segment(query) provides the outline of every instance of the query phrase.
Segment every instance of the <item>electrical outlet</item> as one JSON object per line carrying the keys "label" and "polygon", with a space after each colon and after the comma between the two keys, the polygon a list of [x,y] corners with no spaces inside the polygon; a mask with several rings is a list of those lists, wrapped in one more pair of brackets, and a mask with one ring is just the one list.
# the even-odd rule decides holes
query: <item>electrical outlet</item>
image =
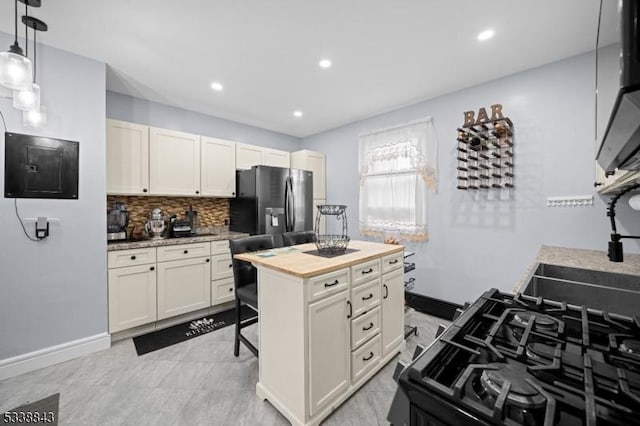
{"label": "electrical outlet", "polygon": [[577,196],[570,196],[548,197],[547,200],[547,207],[582,207],[593,206],[594,201],[593,196],[589,195],[581,195]]}

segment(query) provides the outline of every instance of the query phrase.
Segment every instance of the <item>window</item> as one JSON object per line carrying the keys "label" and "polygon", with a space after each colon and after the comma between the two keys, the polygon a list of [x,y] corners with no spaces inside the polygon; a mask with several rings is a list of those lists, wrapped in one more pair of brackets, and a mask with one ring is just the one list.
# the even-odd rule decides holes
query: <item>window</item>
{"label": "window", "polygon": [[423,241],[428,240],[427,223],[427,190],[436,188],[436,156],[437,142],[431,119],[427,118],[391,128],[376,131],[360,136],[359,147],[360,194],[359,213],[359,226],[361,235],[372,236],[382,236],[386,233],[398,234],[404,239]]}

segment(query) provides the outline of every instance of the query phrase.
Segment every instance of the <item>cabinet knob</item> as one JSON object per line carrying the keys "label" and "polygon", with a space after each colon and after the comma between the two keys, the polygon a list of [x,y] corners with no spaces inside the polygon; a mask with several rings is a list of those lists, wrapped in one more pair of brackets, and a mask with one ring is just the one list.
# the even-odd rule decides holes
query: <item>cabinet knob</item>
{"label": "cabinet knob", "polygon": [[230,287],[229,292],[233,292],[233,288],[231,288]]}
{"label": "cabinet knob", "polygon": [[208,257],[206,260],[207,263],[211,261],[210,260]]}
{"label": "cabinet knob", "polygon": [[142,189],[143,193],[147,193],[148,191],[148,189],[146,188],[144,188]]}
{"label": "cabinet knob", "polygon": [[188,250],[184,250],[183,254],[184,252],[184,254],[188,254]]}
{"label": "cabinet knob", "polygon": [[153,267],[152,265],[150,268],[150,271],[154,271],[155,269],[154,265]]}
{"label": "cabinet knob", "polygon": [[232,192],[232,195],[234,196],[237,194],[234,192]]}
{"label": "cabinet knob", "polygon": [[197,194],[201,193],[200,192],[196,190],[195,193]]}
{"label": "cabinet knob", "polygon": [[130,258],[132,259],[130,260],[136,260],[136,256],[134,255],[133,254]]}
{"label": "cabinet knob", "polygon": [[233,265],[231,264],[230,263],[228,267],[231,268],[232,268]]}

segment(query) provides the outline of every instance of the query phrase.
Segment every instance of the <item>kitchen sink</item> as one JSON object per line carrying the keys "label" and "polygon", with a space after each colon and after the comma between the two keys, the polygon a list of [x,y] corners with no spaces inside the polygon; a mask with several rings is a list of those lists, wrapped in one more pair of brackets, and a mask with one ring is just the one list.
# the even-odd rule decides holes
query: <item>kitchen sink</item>
{"label": "kitchen sink", "polygon": [[528,295],[562,301],[576,305],[582,305],[600,310],[632,316],[640,314],[640,276],[575,268],[541,263],[536,268],[531,275],[527,285],[523,291],[524,294]]}

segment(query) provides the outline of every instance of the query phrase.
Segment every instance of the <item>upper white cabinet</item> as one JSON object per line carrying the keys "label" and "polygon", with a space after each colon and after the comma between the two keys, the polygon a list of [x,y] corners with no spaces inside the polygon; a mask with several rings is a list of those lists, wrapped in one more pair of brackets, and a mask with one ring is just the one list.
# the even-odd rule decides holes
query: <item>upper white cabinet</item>
{"label": "upper white cabinet", "polygon": [[637,180],[640,180],[640,171],[630,171],[616,170],[614,174],[606,178],[603,170],[596,161],[596,183],[601,183],[602,185],[597,185],[597,191],[604,194],[614,192],[621,189]]}
{"label": "upper white cabinet", "polygon": [[276,167],[290,167],[290,154],[289,152],[242,143],[236,143],[236,169],[249,169],[254,166],[260,165],[264,165]]}
{"label": "upper white cabinet", "polygon": [[308,150],[301,150],[291,154],[291,167],[294,168],[306,170],[313,172],[313,199],[326,199],[326,156],[321,153]]}
{"label": "upper white cabinet", "polygon": [[200,136],[186,133],[151,127],[149,140],[150,148],[150,193],[157,195],[200,195]]}
{"label": "upper white cabinet", "polygon": [[149,126],[108,119],[107,124],[107,194],[130,194],[134,195],[148,193],[149,187]]}
{"label": "upper white cabinet", "polygon": [[285,151],[278,150],[269,148],[264,148],[263,157],[263,165],[276,167],[290,168],[290,153]]}
{"label": "upper white cabinet", "polygon": [[201,162],[201,196],[227,197],[235,197],[236,142],[201,136],[200,144],[201,154],[200,158]]}

